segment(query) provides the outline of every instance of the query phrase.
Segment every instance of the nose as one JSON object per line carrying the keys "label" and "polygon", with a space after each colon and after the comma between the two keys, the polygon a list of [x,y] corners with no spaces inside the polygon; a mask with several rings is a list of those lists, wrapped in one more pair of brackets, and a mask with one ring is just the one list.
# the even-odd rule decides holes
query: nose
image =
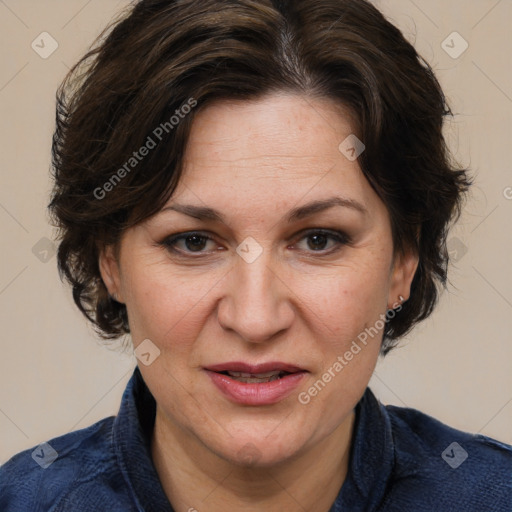
{"label": "nose", "polygon": [[239,256],[234,267],[225,278],[225,293],[219,303],[218,308],[218,321],[224,329],[235,332],[246,341],[253,343],[259,343],[271,340],[291,326],[295,315],[292,302],[290,298],[293,294],[283,275],[279,275],[278,265],[272,265],[266,249],[255,261],[249,263]]}

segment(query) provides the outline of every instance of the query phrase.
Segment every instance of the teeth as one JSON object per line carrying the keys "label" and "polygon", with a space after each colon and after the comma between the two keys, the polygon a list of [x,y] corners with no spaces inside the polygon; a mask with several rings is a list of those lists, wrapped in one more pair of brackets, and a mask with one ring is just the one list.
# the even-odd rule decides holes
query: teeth
{"label": "teeth", "polygon": [[262,379],[272,377],[278,375],[283,372],[279,371],[272,371],[264,373],[254,374],[242,372],[227,371],[228,374],[233,377],[238,377],[251,378]]}
{"label": "teeth", "polygon": [[279,374],[277,374],[271,377],[262,378],[246,377],[232,377],[234,381],[235,380],[239,382],[248,383],[256,383],[258,384],[265,383],[280,379],[280,378]]}
{"label": "teeth", "polygon": [[240,382],[247,383],[264,383],[269,382],[280,379],[287,372],[278,371],[274,371],[258,374],[254,374],[242,372],[237,372],[227,371],[226,373],[232,378]]}

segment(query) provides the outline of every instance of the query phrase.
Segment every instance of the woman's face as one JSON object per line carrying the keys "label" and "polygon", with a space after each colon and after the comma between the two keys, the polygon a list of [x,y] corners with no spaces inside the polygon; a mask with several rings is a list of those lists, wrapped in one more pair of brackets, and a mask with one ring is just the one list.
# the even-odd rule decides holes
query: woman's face
{"label": "woman's face", "polygon": [[176,191],[163,210],[149,220],[125,232],[117,261],[108,249],[101,257],[102,275],[110,291],[126,304],[134,345],[142,347],[141,372],[157,402],[159,414],[169,427],[210,452],[230,461],[272,465],[305,452],[346,425],[371,376],[380,350],[384,314],[403,297],[407,299],[417,260],[413,255],[394,258],[389,216],[384,205],[364,177],[351,151],[340,152],[339,145],[353,132],[348,114],[330,101],[291,95],[272,95],[253,102],[217,102],[199,113],[194,122],[185,158],[184,174]]}

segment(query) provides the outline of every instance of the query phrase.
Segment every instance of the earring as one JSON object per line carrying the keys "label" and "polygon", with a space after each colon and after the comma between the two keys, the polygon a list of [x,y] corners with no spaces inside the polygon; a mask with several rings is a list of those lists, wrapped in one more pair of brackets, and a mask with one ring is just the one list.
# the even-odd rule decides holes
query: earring
{"label": "earring", "polygon": [[400,308],[400,309],[405,300],[403,296],[399,294],[398,299],[389,309],[388,308],[387,314],[391,314],[392,311],[394,315],[396,310]]}

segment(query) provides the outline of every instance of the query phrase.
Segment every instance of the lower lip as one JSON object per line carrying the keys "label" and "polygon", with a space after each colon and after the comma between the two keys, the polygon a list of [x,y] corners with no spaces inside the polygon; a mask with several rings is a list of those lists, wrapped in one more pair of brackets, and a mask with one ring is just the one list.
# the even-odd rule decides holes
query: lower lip
{"label": "lower lip", "polygon": [[247,405],[268,405],[276,403],[287,397],[299,384],[306,372],[303,371],[287,375],[281,378],[270,382],[256,383],[244,383],[231,378],[229,376],[208,370],[205,370],[208,375],[217,388],[223,393],[226,398],[235,403]]}

